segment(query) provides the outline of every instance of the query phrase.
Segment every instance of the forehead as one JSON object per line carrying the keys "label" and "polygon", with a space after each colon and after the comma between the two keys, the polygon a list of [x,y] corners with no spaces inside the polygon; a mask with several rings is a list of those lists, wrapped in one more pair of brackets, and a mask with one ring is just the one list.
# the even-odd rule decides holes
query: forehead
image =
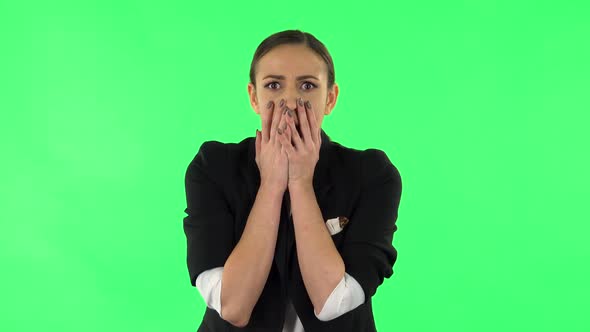
{"label": "forehead", "polygon": [[262,77],[271,74],[290,76],[297,76],[303,74],[310,74],[318,77],[323,74],[324,64],[322,58],[312,50],[304,45],[281,45],[274,48],[263,56],[258,63],[258,74]]}

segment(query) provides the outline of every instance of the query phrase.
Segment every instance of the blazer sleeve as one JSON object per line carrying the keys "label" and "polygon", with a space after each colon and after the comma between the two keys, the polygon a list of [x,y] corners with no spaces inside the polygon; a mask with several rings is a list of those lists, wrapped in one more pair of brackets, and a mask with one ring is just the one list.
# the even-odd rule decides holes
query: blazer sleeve
{"label": "blazer sleeve", "polygon": [[368,149],[363,151],[364,155],[361,162],[361,172],[362,180],[360,196],[356,205],[352,210],[347,232],[344,236],[340,252],[342,258],[345,264],[345,271],[355,279],[362,287],[365,296],[363,304],[367,302],[376,292],[377,287],[382,284],[384,278],[389,278],[393,273],[393,266],[397,258],[397,250],[392,246],[393,234],[397,229],[396,223],[402,188],[401,177],[397,169],[382,150],[374,149]]}
{"label": "blazer sleeve", "polygon": [[227,153],[224,144],[216,141],[207,141],[202,144],[197,154],[190,163],[185,174],[185,186],[187,206],[184,212],[188,215],[183,220],[183,227],[187,242],[187,263],[191,285],[196,286],[196,278],[204,271],[217,267],[224,266],[226,261],[233,249],[233,222],[234,218],[221,184],[214,174],[223,174],[226,163]]}

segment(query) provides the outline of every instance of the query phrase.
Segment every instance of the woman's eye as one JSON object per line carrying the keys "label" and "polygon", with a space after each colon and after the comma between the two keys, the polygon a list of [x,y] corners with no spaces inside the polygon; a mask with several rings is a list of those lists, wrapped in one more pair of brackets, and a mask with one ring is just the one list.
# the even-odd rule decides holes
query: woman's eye
{"label": "woman's eye", "polygon": [[[303,84],[308,84],[314,87],[316,87],[315,84],[314,84],[310,82],[306,82]],[[308,90],[307,88],[306,90]]]}
{"label": "woman's eye", "polygon": [[[316,85],[310,82],[304,82],[302,86],[308,84],[308,87],[311,86],[310,88],[306,88],[305,90],[310,90],[312,86],[313,88],[317,87]],[[275,89],[271,87],[271,85],[276,84],[278,84],[278,82],[274,81],[273,82],[269,82],[269,83],[265,85],[265,87],[269,87],[274,90]]]}

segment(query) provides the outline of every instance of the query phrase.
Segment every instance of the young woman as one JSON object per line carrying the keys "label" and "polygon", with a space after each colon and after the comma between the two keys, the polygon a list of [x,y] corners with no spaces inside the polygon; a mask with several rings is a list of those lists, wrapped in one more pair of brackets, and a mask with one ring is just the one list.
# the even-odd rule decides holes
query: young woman
{"label": "young woman", "polygon": [[262,131],[237,143],[204,142],[187,168],[185,180],[187,203],[184,231],[187,238],[187,262],[191,284],[197,287],[207,306],[199,331],[274,331],[278,332],[375,331],[371,299],[384,279],[392,275],[398,251],[392,246],[401,195],[401,176],[385,153],[379,149],[356,150],[332,141],[321,127],[324,117],[333,111],[338,94],[332,58],[323,44],[312,35],[298,30],[287,30],[269,36],[257,48],[251,65],[248,89],[251,106],[261,118]]}

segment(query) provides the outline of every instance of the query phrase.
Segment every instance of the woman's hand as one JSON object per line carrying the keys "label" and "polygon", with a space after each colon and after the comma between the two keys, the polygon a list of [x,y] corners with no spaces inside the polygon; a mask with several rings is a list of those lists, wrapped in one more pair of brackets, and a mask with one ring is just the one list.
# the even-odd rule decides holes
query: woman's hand
{"label": "woman's hand", "polygon": [[270,101],[267,107],[269,111],[263,113],[262,132],[256,131],[256,139],[255,143],[256,149],[256,155],[255,160],[260,172],[261,185],[267,185],[283,193],[287,189],[288,181],[288,160],[287,155],[277,136],[283,136],[278,134],[277,130],[280,122],[285,116],[284,114],[285,106],[275,109],[274,101]]}
{"label": "woman's hand", "polygon": [[[321,144],[321,133],[315,116],[311,108],[311,103],[298,98],[296,110],[288,110],[289,113],[281,119],[280,127],[283,127],[283,120],[287,124],[285,132],[279,134],[278,139],[288,157],[288,179],[287,186],[289,187],[297,183],[312,184],[315,167],[319,159],[319,155]],[[299,132],[296,128],[296,116],[299,121]]]}

